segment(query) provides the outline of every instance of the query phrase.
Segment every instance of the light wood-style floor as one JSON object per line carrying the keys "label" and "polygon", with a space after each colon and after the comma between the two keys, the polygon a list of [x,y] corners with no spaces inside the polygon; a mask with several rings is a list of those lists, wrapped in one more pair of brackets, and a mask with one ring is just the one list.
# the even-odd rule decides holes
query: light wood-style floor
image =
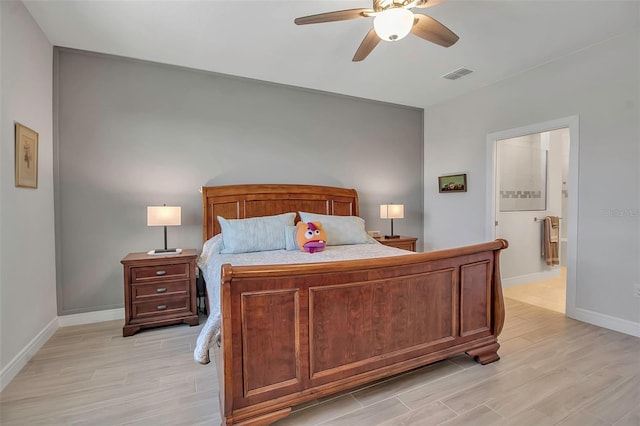
{"label": "light wood-style floor", "polygon": [[561,267],[561,275],[548,279],[505,288],[502,290],[505,296],[519,301],[552,310],[561,313],[565,313],[566,307],[566,267]]}
{"label": "light wood-style floor", "polygon": [[[366,426],[417,425],[581,425],[640,425],[640,339],[565,318],[562,314],[507,298],[507,321],[501,337],[500,361],[482,367],[464,355],[441,362],[331,398],[306,404],[276,425],[362,425]],[[217,384],[213,364],[202,366],[192,360],[192,348],[200,327],[176,326],[145,331],[128,338],[121,338],[121,320],[59,329],[0,395],[0,422],[3,426],[20,425],[220,425],[217,396]]]}

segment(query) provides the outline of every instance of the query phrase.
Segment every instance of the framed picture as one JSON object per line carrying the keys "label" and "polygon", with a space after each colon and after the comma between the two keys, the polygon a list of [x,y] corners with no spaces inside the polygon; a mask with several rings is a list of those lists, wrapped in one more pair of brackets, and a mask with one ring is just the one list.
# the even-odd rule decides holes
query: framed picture
{"label": "framed picture", "polygon": [[38,172],[38,133],[16,122],[15,127],[15,183],[16,187],[37,188]]}
{"label": "framed picture", "polygon": [[459,192],[467,192],[467,174],[456,174],[454,175],[450,175],[442,176],[438,177],[438,185],[440,193]]}

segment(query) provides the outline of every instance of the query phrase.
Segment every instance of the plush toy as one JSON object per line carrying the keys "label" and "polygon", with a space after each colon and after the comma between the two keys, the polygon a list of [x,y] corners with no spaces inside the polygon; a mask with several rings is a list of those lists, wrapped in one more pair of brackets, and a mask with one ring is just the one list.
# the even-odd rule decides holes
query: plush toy
{"label": "plush toy", "polygon": [[301,251],[305,251],[311,253],[323,251],[326,245],[326,234],[320,222],[308,222],[306,223],[301,221],[297,223],[296,241]]}

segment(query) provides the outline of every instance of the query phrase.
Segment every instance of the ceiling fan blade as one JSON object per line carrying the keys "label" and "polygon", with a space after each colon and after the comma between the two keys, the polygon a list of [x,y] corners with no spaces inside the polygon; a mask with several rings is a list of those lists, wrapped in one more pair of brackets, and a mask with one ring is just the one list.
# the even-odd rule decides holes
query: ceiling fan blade
{"label": "ceiling fan blade", "polygon": [[361,9],[353,9],[330,12],[307,16],[303,17],[299,17],[294,20],[295,24],[300,25],[319,23],[338,21],[348,20],[366,17],[365,13],[372,13],[372,10],[360,8]]}
{"label": "ceiling fan blade", "polygon": [[358,62],[364,60],[371,52],[377,45],[380,41],[380,39],[377,35],[373,27],[367,34],[361,43],[352,60],[354,62]]}
{"label": "ceiling fan blade", "polygon": [[427,8],[435,6],[442,3],[446,1],[447,0],[418,0],[418,3],[414,6],[412,7],[421,8]]}
{"label": "ceiling fan blade", "polygon": [[411,30],[411,33],[426,40],[444,47],[449,47],[458,41],[459,37],[448,28],[436,20],[428,16],[420,14],[414,14],[415,18],[415,22]]}

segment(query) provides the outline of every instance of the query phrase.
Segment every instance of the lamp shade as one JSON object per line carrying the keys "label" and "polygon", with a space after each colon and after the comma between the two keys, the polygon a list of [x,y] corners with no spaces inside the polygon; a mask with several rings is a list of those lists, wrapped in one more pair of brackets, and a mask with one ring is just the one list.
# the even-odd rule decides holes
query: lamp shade
{"label": "lamp shade", "polygon": [[414,23],[414,15],[410,10],[400,7],[395,7],[382,12],[375,17],[373,22],[375,31],[379,38],[386,41],[396,41],[405,37],[410,31]]}
{"label": "lamp shade", "polygon": [[384,205],[380,205],[380,219],[399,219],[404,218],[404,205],[400,204],[386,204]]}
{"label": "lamp shade", "polygon": [[181,206],[147,206],[147,226],[177,226],[181,225]]}

